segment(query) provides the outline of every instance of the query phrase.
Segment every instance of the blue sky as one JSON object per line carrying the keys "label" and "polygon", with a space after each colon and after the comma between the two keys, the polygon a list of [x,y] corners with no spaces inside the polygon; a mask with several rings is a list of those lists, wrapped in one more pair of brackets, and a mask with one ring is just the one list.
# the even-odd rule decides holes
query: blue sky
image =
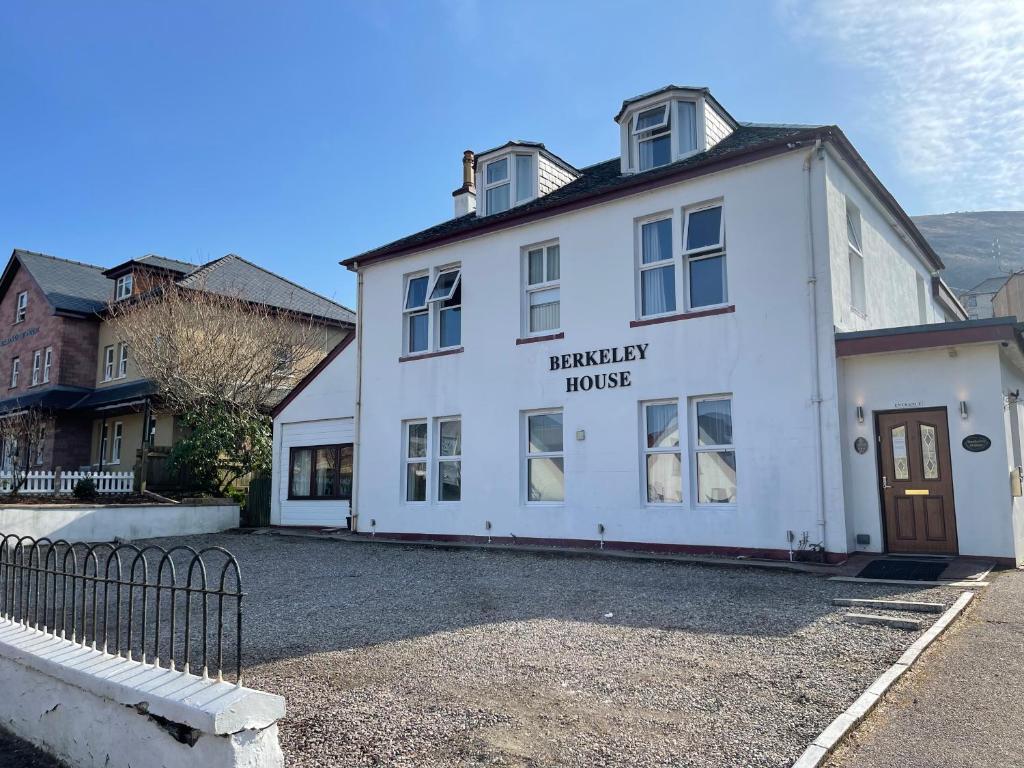
{"label": "blue sky", "polygon": [[839,124],[910,214],[1024,207],[1024,2],[985,0],[972,4],[859,0],[698,3],[650,0],[633,8],[620,2],[499,3],[468,0],[429,2],[62,2],[7,0],[0,8],[0,251],[20,247],[108,266],[149,252],[199,262],[233,252],[351,306],[355,279],[337,261],[449,217],[464,148],[483,149],[512,138],[537,139],[579,167],[616,155],[618,134],[612,118],[623,98],[669,83],[707,85],[738,120]]}

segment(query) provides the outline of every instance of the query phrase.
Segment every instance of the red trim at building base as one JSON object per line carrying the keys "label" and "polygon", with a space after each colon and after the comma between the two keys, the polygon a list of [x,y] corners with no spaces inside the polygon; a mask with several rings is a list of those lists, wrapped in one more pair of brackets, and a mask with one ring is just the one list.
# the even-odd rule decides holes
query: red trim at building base
{"label": "red trim at building base", "polygon": [[[399,541],[452,543],[542,546],[567,549],[642,552],[664,554],[709,555],[725,557],[790,561],[790,551],[786,549],[769,549],[717,546],[636,542],[626,541],[604,541],[602,549],[600,540],[494,536],[384,532],[376,531],[374,535],[379,538]],[[835,564],[846,561],[849,557],[847,553],[825,552],[824,563]],[[357,535],[370,538],[370,532],[360,531]],[[798,562],[810,563],[819,562],[805,559]]]}

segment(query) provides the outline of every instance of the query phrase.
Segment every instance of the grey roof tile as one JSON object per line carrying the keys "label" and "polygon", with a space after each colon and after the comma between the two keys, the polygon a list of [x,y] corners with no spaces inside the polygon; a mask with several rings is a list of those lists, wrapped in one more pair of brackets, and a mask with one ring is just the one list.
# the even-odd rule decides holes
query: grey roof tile
{"label": "grey roof tile", "polygon": [[178,260],[163,257],[156,254],[149,254],[138,259],[139,263],[151,265],[160,268],[187,274],[198,268],[198,265]]}
{"label": "grey roof tile", "polygon": [[103,268],[30,251],[15,249],[14,254],[34,278],[55,309],[86,314],[91,314],[103,308],[112,296],[112,285],[110,280],[103,276]]}
{"label": "grey roof tile", "polygon": [[266,270],[234,254],[229,254],[202,266],[178,282],[183,286],[225,295],[229,295],[283,309],[346,323],[355,323],[355,314],[352,310]]}
{"label": "grey roof tile", "polygon": [[996,277],[988,278],[972,288],[964,292],[966,294],[991,293],[995,293],[1008,281],[1009,276]]}

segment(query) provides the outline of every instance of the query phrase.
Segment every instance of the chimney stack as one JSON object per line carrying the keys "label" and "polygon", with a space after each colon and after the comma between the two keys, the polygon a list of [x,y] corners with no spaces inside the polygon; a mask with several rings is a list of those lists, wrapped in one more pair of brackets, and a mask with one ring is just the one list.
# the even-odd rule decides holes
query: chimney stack
{"label": "chimney stack", "polygon": [[452,193],[454,200],[454,217],[460,217],[476,210],[476,200],[474,178],[474,153],[470,150],[466,150],[463,155],[463,185]]}

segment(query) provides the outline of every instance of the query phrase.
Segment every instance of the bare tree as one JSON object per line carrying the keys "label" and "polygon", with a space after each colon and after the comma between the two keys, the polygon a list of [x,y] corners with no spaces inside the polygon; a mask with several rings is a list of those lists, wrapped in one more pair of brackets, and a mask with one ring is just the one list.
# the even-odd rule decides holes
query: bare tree
{"label": "bare tree", "polygon": [[31,407],[0,416],[0,443],[3,453],[3,470],[11,473],[8,491],[16,495],[24,484],[28,472],[43,450],[46,436],[46,429],[50,416],[40,408]]}
{"label": "bare tree", "polygon": [[199,288],[183,288],[170,281],[156,286],[139,299],[112,303],[107,315],[118,339],[126,343],[141,376],[153,382],[167,409],[178,413],[217,402],[238,411],[253,414],[265,413],[325,355],[325,328],[309,318],[244,299],[238,294],[213,293]]}
{"label": "bare tree", "polygon": [[223,494],[238,477],[269,467],[271,438],[270,410],[325,354],[327,328],[311,319],[246,299],[239,293],[218,293],[168,282],[154,286],[139,298],[112,303],[108,316],[117,338],[126,344],[140,375],[152,382],[163,411],[178,414],[187,429],[185,438],[174,447],[174,459],[202,484]]}

